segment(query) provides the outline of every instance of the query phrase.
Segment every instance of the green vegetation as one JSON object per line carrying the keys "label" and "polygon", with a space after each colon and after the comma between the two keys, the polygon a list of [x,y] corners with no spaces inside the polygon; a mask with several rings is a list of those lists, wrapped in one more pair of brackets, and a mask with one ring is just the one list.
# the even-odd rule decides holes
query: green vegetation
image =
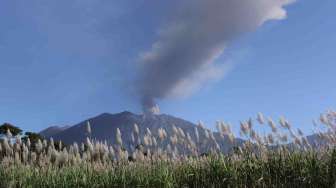
{"label": "green vegetation", "polygon": [[8,131],[10,131],[10,133],[14,136],[18,135],[22,133],[22,130],[19,128],[13,125],[8,123],[5,123],[1,125],[0,128],[0,134],[7,134]]}
{"label": "green vegetation", "polygon": [[312,152],[289,154],[269,153],[265,159],[258,158],[252,155],[240,156],[240,160],[233,160],[232,158],[221,155],[202,158],[192,158],[176,162],[169,161],[163,162],[147,162],[137,163],[129,162],[110,164],[82,164],[75,166],[67,166],[60,168],[52,166],[37,167],[27,166],[0,167],[0,181],[3,187],[129,187],[133,186],[150,187],[322,187],[334,187],[336,182],[336,150],[329,150],[322,155]]}

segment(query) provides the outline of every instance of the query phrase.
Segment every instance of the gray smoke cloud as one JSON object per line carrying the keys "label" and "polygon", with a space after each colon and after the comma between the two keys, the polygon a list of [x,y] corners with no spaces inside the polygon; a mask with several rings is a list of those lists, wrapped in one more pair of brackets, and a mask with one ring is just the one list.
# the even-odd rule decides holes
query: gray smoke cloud
{"label": "gray smoke cloud", "polygon": [[280,20],[286,18],[286,10],[283,8],[295,0],[182,0],[178,2],[180,8],[174,13],[175,15],[164,27],[160,28],[158,38],[150,50],[142,54],[139,59],[140,65],[139,75],[136,84],[138,93],[141,98],[141,102],[145,111],[157,110],[156,100],[175,95],[180,95],[189,92],[197,85],[202,82],[219,74],[226,72],[212,63],[216,58],[222,54],[227,44],[240,35],[254,30],[267,21],[272,20]]}

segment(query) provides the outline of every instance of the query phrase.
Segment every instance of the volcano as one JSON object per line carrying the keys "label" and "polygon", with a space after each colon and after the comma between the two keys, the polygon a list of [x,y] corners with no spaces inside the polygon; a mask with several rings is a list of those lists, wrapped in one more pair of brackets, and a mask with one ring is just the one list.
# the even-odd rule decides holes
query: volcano
{"label": "volcano", "polygon": [[[85,142],[88,135],[86,131],[86,126],[87,122],[90,122],[92,131],[91,138],[102,141],[105,141],[110,144],[115,144],[115,137],[117,128],[119,128],[122,134],[123,143],[126,149],[130,149],[133,143],[131,137],[134,124],[137,124],[139,128],[139,133],[140,137],[144,136],[147,128],[151,130],[153,135],[158,135],[158,128],[164,128],[168,135],[173,135],[173,127],[182,129],[185,133],[189,133],[192,139],[196,140],[195,127],[198,129],[199,135],[199,141],[197,144],[205,150],[213,145],[215,143],[210,141],[205,132],[206,129],[201,128],[195,124],[177,117],[165,114],[136,114],[126,111],[120,113],[114,114],[104,113],[95,117],[88,119],[66,129],[55,131],[55,134],[49,134],[44,137],[48,138],[52,137],[54,140],[61,141],[66,144],[78,143]],[[241,145],[244,141],[240,139],[235,139],[233,143],[227,137],[221,138],[219,133],[215,132],[213,134],[222,151],[227,152],[231,150],[235,146]]]}

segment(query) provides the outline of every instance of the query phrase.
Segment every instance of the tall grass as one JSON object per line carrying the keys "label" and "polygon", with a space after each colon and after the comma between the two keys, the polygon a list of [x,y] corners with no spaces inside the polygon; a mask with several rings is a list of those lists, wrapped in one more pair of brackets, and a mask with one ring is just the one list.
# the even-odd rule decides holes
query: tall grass
{"label": "tall grass", "polygon": [[[168,135],[163,127],[156,131],[147,129],[146,133],[143,138],[138,139],[139,128],[134,125],[134,142],[142,144],[131,151],[125,150],[121,137],[122,133],[118,130],[116,136],[116,145],[110,145],[90,138],[91,126],[87,124],[88,138],[86,142],[79,145],[75,143],[67,147],[55,146],[54,140],[46,141],[39,141],[33,145],[28,141],[23,143],[18,136],[15,142],[5,139],[0,143],[0,187],[133,187],[137,186],[142,187],[336,187],[336,171],[335,126],[336,112],[329,112],[320,116],[320,125],[315,125],[315,129],[322,125],[327,132],[318,132],[320,143],[310,143],[300,129],[295,132],[289,122],[285,118],[280,119],[278,125],[273,120],[264,118],[262,114],[258,114],[256,121],[262,126],[269,126],[271,133],[262,136],[258,134],[251,119],[245,122],[241,122],[241,135],[247,140],[244,144],[225,154],[220,152],[219,144],[220,140],[214,139],[213,133],[203,128],[199,129],[205,132],[207,137],[215,143],[208,153],[201,155],[198,151],[198,143],[203,140],[193,140],[190,134],[198,135],[199,130],[195,128],[195,133],[187,133],[175,127],[173,135]],[[219,123],[217,127],[223,139],[228,137],[234,143],[234,138],[230,127],[224,123]],[[168,141],[166,145],[160,144]],[[12,136],[8,132],[8,137]]]}

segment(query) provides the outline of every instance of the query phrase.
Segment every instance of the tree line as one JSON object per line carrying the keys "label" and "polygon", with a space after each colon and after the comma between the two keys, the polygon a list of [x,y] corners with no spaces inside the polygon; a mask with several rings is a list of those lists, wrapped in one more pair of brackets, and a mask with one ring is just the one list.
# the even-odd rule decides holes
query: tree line
{"label": "tree line", "polygon": [[37,140],[43,140],[44,138],[44,137],[37,133],[33,132],[24,132],[23,134],[23,130],[18,127],[13,125],[9,123],[5,123],[0,126],[0,135],[3,135],[9,137],[13,137],[20,136],[20,137],[23,141],[27,141],[29,138],[29,141],[33,144],[37,142],[39,141]]}

